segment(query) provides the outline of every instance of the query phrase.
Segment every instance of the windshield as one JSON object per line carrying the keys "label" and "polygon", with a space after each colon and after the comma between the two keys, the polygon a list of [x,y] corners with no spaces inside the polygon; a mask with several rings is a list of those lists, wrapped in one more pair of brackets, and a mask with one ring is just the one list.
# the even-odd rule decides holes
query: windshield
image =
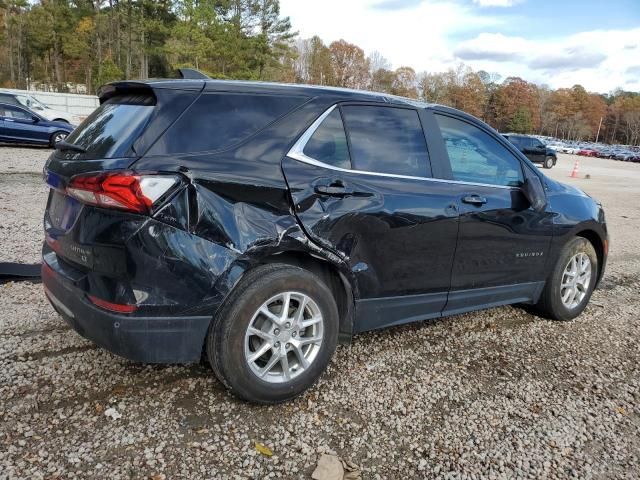
{"label": "windshield", "polygon": [[20,103],[26,107],[39,110],[43,110],[49,108],[49,107],[44,104],[31,96],[26,96],[20,95],[16,97]]}
{"label": "windshield", "polygon": [[66,138],[67,142],[81,147],[85,150],[84,154],[65,151],[65,155],[71,158],[86,159],[100,159],[126,157],[131,157],[135,155],[132,145],[145,128],[155,107],[151,105],[120,103],[115,99],[111,99],[97,109],[75,130]]}

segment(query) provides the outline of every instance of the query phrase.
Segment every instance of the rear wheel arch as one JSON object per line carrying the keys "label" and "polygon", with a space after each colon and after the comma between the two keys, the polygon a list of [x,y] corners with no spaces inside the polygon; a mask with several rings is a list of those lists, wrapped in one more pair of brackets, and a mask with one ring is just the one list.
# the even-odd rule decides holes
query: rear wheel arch
{"label": "rear wheel arch", "polygon": [[330,289],[334,297],[338,309],[340,325],[339,338],[339,343],[349,343],[353,332],[354,316],[354,289],[350,280],[342,273],[338,267],[327,261],[311,255],[305,252],[295,251],[289,251],[271,255],[261,260],[260,264],[285,264],[299,267],[309,271],[322,280]]}

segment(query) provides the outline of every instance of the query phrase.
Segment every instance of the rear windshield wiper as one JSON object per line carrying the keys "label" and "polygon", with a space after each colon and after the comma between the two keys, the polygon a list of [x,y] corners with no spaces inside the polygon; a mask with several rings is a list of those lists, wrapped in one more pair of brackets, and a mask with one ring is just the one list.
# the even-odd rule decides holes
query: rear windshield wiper
{"label": "rear windshield wiper", "polygon": [[85,153],[86,149],[85,148],[78,145],[61,140],[56,143],[55,146],[56,149],[62,151],[73,151],[81,153]]}

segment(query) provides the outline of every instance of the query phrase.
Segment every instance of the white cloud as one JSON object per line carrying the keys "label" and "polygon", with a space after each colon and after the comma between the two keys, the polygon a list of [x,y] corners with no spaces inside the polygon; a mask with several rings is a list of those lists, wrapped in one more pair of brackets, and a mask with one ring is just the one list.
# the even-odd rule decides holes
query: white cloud
{"label": "white cloud", "polygon": [[521,0],[473,0],[474,3],[482,7],[510,7],[516,4],[521,3]]}
{"label": "white cloud", "polygon": [[528,80],[548,84],[554,88],[571,86],[578,83],[593,91],[607,92],[617,87],[640,90],[640,80],[629,71],[628,67],[634,64],[640,42],[640,28],[625,30],[602,30],[578,33],[564,38],[537,40],[530,40],[520,37],[483,33],[472,39],[461,43],[455,48],[454,53],[457,59],[466,63],[473,68],[495,71],[504,76],[520,76]]}
{"label": "white cloud", "polygon": [[474,29],[490,28],[500,25],[500,19],[474,14],[472,7],[453,2],[441,1],[408,1],[354,0],[325,0],[321,2],[305,2],[298,0],[281,0],[281,13],[291,17],[293,26],[304,39],[317,34],[327,43],[341,38],[358,45],[367,52],[378,51],[392,62],[395,66],[408,65],[418,69],[439,70],[446,69],[453,59],[448,39],[449,35]]}
{"label": "white cloud", "polygon": [[[304,39],[317,34],[327,43],[341,38],[358,45],[367,53],[378,51],[393,63],[394,68],[405,65],[411,66],[417,71],[443,71],[463,62],[473,68],[499,73],[502,77],[519,76],[530,81],[547,84],[554,88],[571,86],[579,82],[590,91],[607,92],[617,87],[640,91],[640,79],[627,68],[640,64],[637,58],[640,51],[640,29],[592,31],[561,37],[536,40],[499,33],[482,33],[469,40],[458,40],[479,31],[499,32],[507,26],[502,22],[515,22],[511,16],[492,16],[472,5],[438,0],[326,0],[314,3],[297,0],[281,0],[281,13],[291,17],[294,27]],[[514,3],[510,0],[477,0],[485,5],[489,3]]]}

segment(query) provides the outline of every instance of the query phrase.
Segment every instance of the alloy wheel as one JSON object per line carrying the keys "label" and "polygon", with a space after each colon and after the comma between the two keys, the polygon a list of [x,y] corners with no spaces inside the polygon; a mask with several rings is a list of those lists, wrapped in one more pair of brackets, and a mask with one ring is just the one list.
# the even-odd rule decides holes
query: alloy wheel
{"label": "alloy wheel", "polygon": [[61,141],[65,140],[67,136],[67,134],[62,132],[60,132],[55,135],[54,136],[53,141],[54,145]]}
{"label": "alloy wheel", "polygon": [[323,338],[324,322],[322,314],[316,302],[309,296],[299,292],[288,291],[277,295],[264,302],[254,314],[245,333],[244,348],[245,359],[250,369],[258,378],[270,383],[283,383],[291,381],[309,368],[319,353]]}
{"label": "alloy wheel", "polygon": [[563,273],[560,291],[561,299],[564,306],[569,309],[573,309],[580,305],[587,294],[590,285],[592,272],[591,261],[588,255],[584,252],[580,252],[572,257],[567,264]]}

